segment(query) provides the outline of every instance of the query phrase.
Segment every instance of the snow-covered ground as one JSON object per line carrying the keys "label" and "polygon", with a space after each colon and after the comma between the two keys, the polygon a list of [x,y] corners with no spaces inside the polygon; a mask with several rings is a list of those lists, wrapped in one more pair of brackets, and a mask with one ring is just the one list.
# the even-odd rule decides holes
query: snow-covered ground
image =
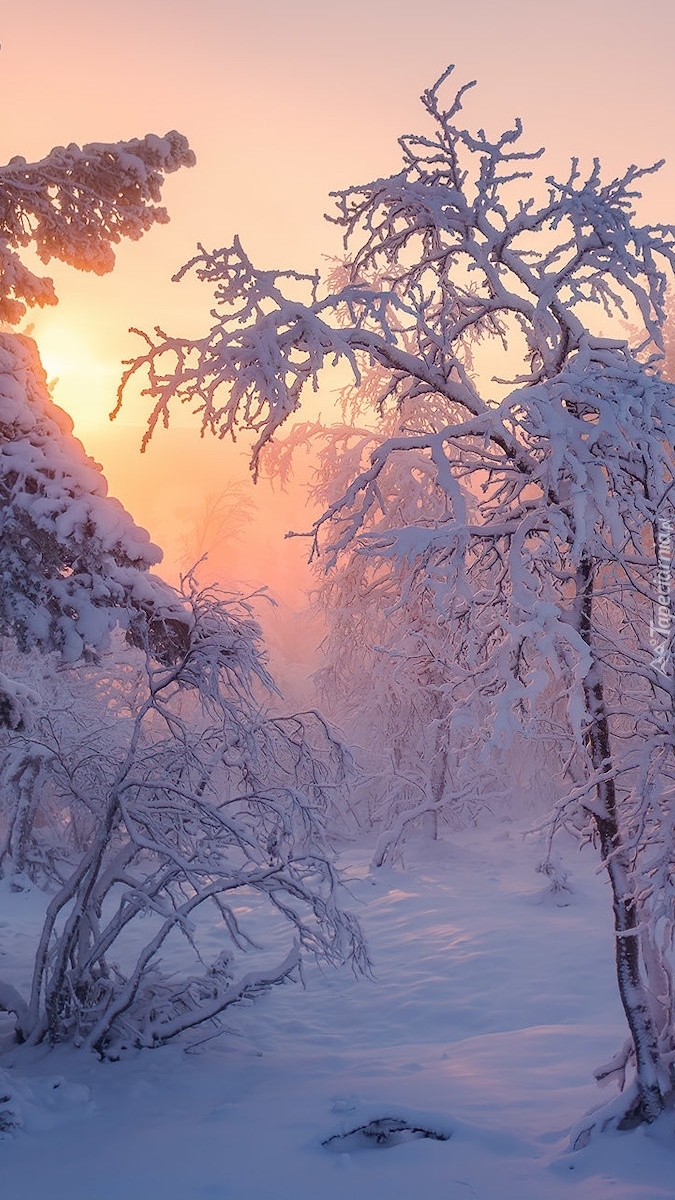
{"label": "snow-covered ground", "polygon": [[[591,1073],[620,1047],[626,1032],[614,987],[608,894],[589,850],[580,855],[571,841],[562,848],[573,891],[559,906],[536,870],[543,848],[509,825],[462,832],[438,843],[420,842],[406,851],[405,869],[370,871],[365,850],[344,856],[354,907],[368,935],[375,978],[357,981],[350,973],[307,967],[305,989],[288,985],[228,1014],[228,1033],[197,1045],[142,1052],[118,1063],[102,1063],[69,1049],[10,1053],[4,1061],[15,1092],[3,1107],[17,1110],[23,1127],[0,1140],[0,1196],[13,1200],[375,1200],[460,1200],[644,1200],[675,1196],[675,1113],[648,1130],[604,1134],[578,1153],[568,1152],[568,1131],[590,1107],[611,1098],[597,1087]],[[16,894],[0,891],[0,979],[22,985],[42,897],[37,892]],[[372,1139],[321,1142],[373,1120],[401,1117],[448,1136],[379,1145]]]}

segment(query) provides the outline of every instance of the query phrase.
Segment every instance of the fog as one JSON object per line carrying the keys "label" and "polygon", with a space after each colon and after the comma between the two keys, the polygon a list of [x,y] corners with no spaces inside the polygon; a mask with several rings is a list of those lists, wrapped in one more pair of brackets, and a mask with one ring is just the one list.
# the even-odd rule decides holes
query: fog
{"label": "fog", "polygon": [[256,614],[263,627],[274,675],[288,700],[303,704],[313,701],[310,676],[317,663],[317,648],[323,632],[318,614],[309,612],[308,597],[320,565],[310,566],[311,539],[286,537],[287,532],[309,530],[316,510],[309,497],[311,466],[307,457],[299,453],[294,478],[283,485],[263,477],[254,485],[248,466],[246,445],[200,435],[196,425],[157,430],[144,454],[140,450],[144,428],[113,422],[78,432],[88,453],[102,465],[111,495],[119,499],[165,554],[158,570],[168,582],[179,586],[181,576],[196,564],[196,577],[202,586],[214,585],[246,596],[264,589],[264,595],[254,601]]}

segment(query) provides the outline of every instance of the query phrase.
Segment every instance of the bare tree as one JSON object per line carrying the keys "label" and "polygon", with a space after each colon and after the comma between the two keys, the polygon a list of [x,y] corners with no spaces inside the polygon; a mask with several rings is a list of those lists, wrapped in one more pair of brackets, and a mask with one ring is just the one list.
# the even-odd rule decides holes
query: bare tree
{"label": "bare tree", "polygon": [[245,532],[254,521],[257,508],[246,482],[241,480],[228,480],[220,490],[211,492],[201,496],[199,502],[186,517],[184,530],[179,539],[178,550],[182,571],[196,571],[194,564],[205,564],[209,579],[226,577],[226,562],[233,545],[244,540]]}
{"label": "bare tree", "polygon": [[[639,225],[633,207],[645,170],[634,167],[605,184],[598,161],[585,176],[575,160],[567,179],[548,178],[531,198],[525,185],[541,153],[522,150],[520,121],[495,140],[458,124],[466,87],[444,108],[440,97],[447,74],[421,98],[432,125],[428,135],[401,137],[402,165],[398,174],[335,193],[335,222],[344,230],[350,279],[335,291],[322,289],[319,277],[254,269],[240,244],[198,256],[187,266],[215,287],[216,309],[210,333],[191,341],[156,333],[124,378],[145,369],[154,406],[150,430],[176,397],[198,397],[204,427],[223,433],[243,425],[256,433],[252,464],[326,363],[347,362],[357,384],[369,362],[385,371],[377,405],[412,405],[418,397],[440,396],[456,410],[445,428],[405,432],[382,442],[345,492],[332,503],[314,527],[314,545],[325,535],[328,564],[355,546],[381,563],[408,562],[455,629],[453,674],[468,703],[474,695],[499,746],[528,727],[553,689],[567,714],[562,741],[574,787],[560,815],[573,805],[585,811],[612,889],[618,987],[630,1030],[637,1075],[616,1118],[627,1124],[655,1119],[673,1086],[672,939],[672,822],[668,815],[673,777],[673,696],[668,575],[672,534],[674,390],[658,373],[667,274],[675,264],[675,228]],[[447,515],[421,513],[413,523],[381,531],[364,529],[370,514],[396,503],[381,488],[384,469],[395,457],[424,455],[447,498]],[[524,372],[488,388],[474,372],[487,335],[526,360]],[[620,336],[602,336],[597,324],[614,316],[642,322],[643,338],[635,350]]]}

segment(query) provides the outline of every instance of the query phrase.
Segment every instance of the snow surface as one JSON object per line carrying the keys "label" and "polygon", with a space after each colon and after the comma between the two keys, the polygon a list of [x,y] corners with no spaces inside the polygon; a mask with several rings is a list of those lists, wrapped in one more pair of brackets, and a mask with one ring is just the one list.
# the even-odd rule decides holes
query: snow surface
{"label": "snow surface", "polygon": [[[368,870],[368,854],[360,848],[343,856],[352,899],[369,939],[376,975],[371,981],[308,964],[304,989],[290,985],[228,1012],[228,1032],[210,1041],[137,1053],[118,1063],[101,1063],[70,1048],[9,1052],[0,1071],[0,1113],[13,1111],[20,1125],[0,1140],[0,1195],[17,1200],[264,1200],[366,1200],[453,1199],[482,1200],[649,1200],[675,1196],[675,1115],[669,1113],[650,1129],[605,1133],[576,1154],[568,1151],[568,1132],[589,1108],[612,1098],[614,1086],[599,1092],[591,1073],[619,1048],[626,1034],[614,984],[609,897],[590,850],[580,854],[571,841],[563,849],[573,893],[554,896],[536,867],[543,857],[541,844],[504,825],[455,834],[443,843],[419,842],[405,851],[405,869]],[[0,973],[7,984],[25,989],[29,951],[44,900],[39,892],[15,893],[0,886]],[[448,1140],[421,1139],[381,1146],[321,1142],[374,1120],[403,1117],[449,1136]]]}

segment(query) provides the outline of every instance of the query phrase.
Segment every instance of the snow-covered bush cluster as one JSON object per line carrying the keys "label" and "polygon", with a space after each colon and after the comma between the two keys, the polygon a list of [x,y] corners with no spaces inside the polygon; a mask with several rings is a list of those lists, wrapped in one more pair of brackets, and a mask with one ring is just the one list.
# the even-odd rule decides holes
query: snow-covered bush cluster
{"label": "snow-covered bush cluster", "polygon": [[[282,718],[264,715],[260,692],[273,686],[257,649],[259,629],[243,604],[196,592],[186,601],[192,615],[188,649],[168,667],[138,652],[120,651],[106,666],[56,671],[29,728],[6,734],[1,759],[5,835],[0,858],[19,888],[29,878],[47,881],[53,893],[37,954],[31,994],[26,1001],[0,994],[0,1006],[16,1010],[20,1038],[28,1042],[74,1040],[112,1057],[124,1046],[155,1046],[198,1024],[215,1019],[228,1005],[284,979],[298,968],[303,949],[332,960],[366,964],[357,924],[340,906],[323,828],[330,790],[340,785],[343,773],[342,753],[314,713]],[[288,950],[279,962],[265,948],[266,928],[278,938],[278,924],[289,924]],[[167,944],[175,951],[177,938],[185,943],[181,967],[168,972],[159,966]],[[203,942],[216,948],[209,962]]]}

